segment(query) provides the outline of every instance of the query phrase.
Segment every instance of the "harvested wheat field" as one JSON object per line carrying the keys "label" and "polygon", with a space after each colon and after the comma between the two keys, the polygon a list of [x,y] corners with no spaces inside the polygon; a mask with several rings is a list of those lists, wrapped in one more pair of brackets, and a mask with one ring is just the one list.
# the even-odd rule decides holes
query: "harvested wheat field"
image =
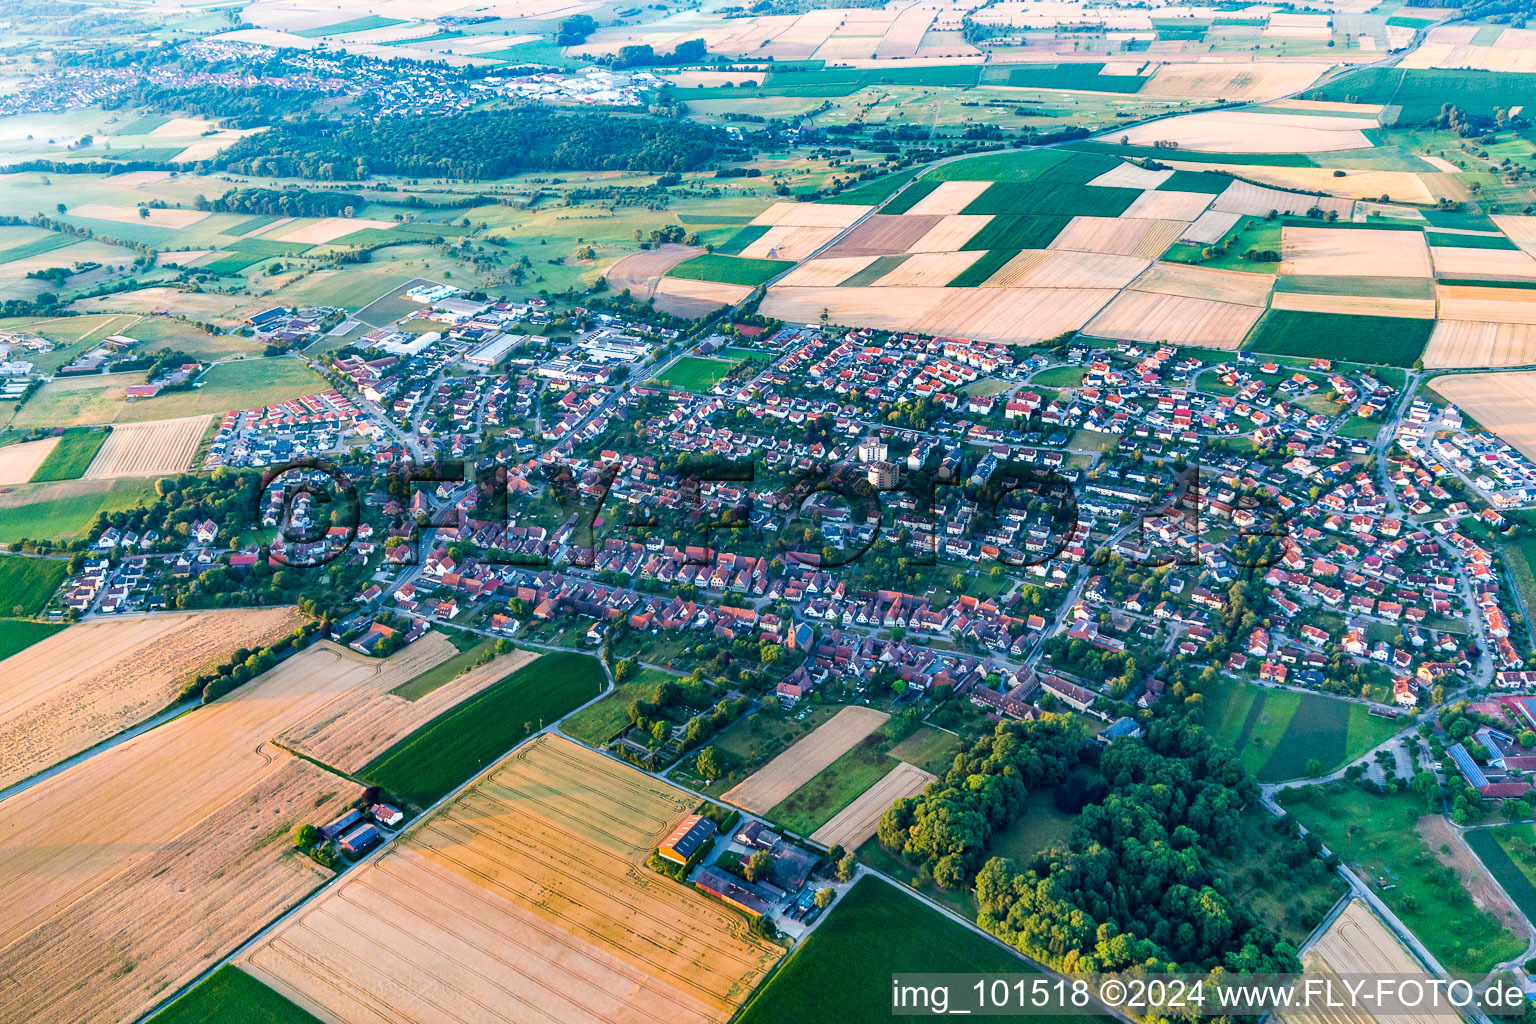
{"label": "harvested wheat field", "polygon": [[1130,163],[1123,163],[1091,180],[1088,185],[1099,187],[1112,187],[1138,189],[1156,189],[1176,173],[1171,169],[1152,171]]}
{"label": "harvested wheat field", "polygon": [[191,466],[195,454],[213,418],[210,414],[168,420],[150,421],[115,426],[83,475],[83,479],[106,479],[128,476],[141,476],[183,472]]}
{"label": "harvested wheat field", "polygon": [[780,803],[885,722],[889,717],[886,713],[862,706],[848,706],[745,780],[724,794],[722,799],[748,810],[763,813]]}
{"label": "harvested wheat field", "polygon": [[1049,245],[1049,249],[1120,255],[1129,255],[1136,251],[1156,222],[1149,220],[1139,220],[1108,217],[1076,216],[1068,223]]}
{"label": "harvested wheat field", "polygon": [[1086,288],[1100,289],[1125,287],[1150,265],[1147,260],[1132,256],[1056,250],[1023,250],[988,279],[981,287]]}
{"label": "harvested wheat field", "polygon": [[1315,207],[1325,212],[1337,212],[1340,219],[1348,220],[1352,214],[1354,204],[1352,200],[1340,199],[1323,196],[1303,195],[1271,188],[1245,181],[1235,181],[1212,202],[1211,210],[1250,216],[1266,216],[1271,210],[1300,216]]}
{"label": "harvested wheat field", "polygon": [[770,227],[762,236],[743,248],[740,255],[749,258],[798,260],[805,259],[836,236],[843,229],[835,227],[806,227],[780,224]]}
{"label": "harvested wheat field", "polygon": [[[1303,90],[1332,67],[1329,63],[1271,61],[1266,63],[1186,63],[1161,65],[1138,94],[1147,99],[1214,99],[1250,101],[1273,99]],[[1248,144],[1258,144],[1251,134],[1246,135]],[[1276,151],[1260,148],[1248,151]]]}
{"label": "harvested wheat field", "polygon": [[873,283],[873,287],[944,287],[974,263],[984,254],[980,251],[939,251],[917,253],[906,259],[902,263]]}
{"label": "harvested wheat field", "polygon": [[[1268,185],[1330,194],[1336,203],[1352,200],[1377,200],[1384,195],[1397,202],[1432,203],[1434,198],[1420,176],[1413,172],[1346,169],[1343,177],[1336,177],[1333,168],[1217,164],[1183,161],[1175,161],[1173,165],[1183,170],[1225,172]],[[1325,210],[1333,207],[1322,203]]]}
{"label": "harvested wheat field", "polygon": [[392,667],[326,705],[312,716],[286,730],[276,741],[289,748],[346,773],[356,774],[400,740],[443,713],[536,660],[538,653],[519,649],[472,669],[412,702],[390,691],[409,680],[401,674],[408,668],[417,674],[452,658],[456,649],[443,635],[431,631],[409,648],[414,659],[398,670]]}
{"label": "harvested wheat field", "polygon": [[991,181],[946,181],[940,183],[935,189],[916,203],[907,211],[908,215],[957,215],[991,186]]}
{"label": "harvested wheat field", "polygon": [[[1424,968],[1360,899],[1353,899],[1311,948],[1301,955],[1305,976],[1334,979],[1338,976],[1427,975]],[[1446,1018],[1432,1013],[1395,1012],[1374,1016],[1365,1011],[1335,1012],[1320,1010],[1283,1012],[1273,1017],[1279,1024],[1365,1024],[1378,1020],[1388,1020],[1396,1024],[1433,1024]]]}
{"label": "harvested wheat field", "polygon": [[454,1024],[471,1020],[534,1024],[623,1024],[664,1019],[689,1024],[727,1021],[783,952],[750,932],[745,917],[697,890],[652,872],[643,865],[656,846],[697,803],[696,797],[567,740],[547,735],[521,747],[434,814],[413,826],[390,850],[281,925],[243,958],[242,967],[313,1014],[346,1024]]}
{"label": "harvested wheat field", "polygon": [[1494,223],[1517,245],[1528,254],[1536,255],[1536,216],[1506,216],[1493,216]]}
{"label": "harvested wheat field", "polygon": [[1190,266],[1174,263],[1156,263],[1136,281],[1134,286],[1137,291],[1258,306],[1267,305],[1274,281],[1270,276],[1198,266]]}
{"label": "harvested wheat field", "polygon": [[93,203],[70,207],[69,216],[131,224],[144,223],[159,227],[178,229],[186,228],[207,218],[210,214],[204,211],[164,208],[148,208],[148,217],[142,216],[140,208],[133,206],[121,206]]}
{"label": "harvested wheat field", "polygon": [[265,236],[287,242],[311,244],[324,244],[355,232],[367,229],[386,230],[395,226],[394,222],[361,218],[328,217],[282,234]]}
{"label": "harvested wheat field", "polygon": [[183,685],[203,671],[223,663],[238,648],[258,649],[289,634],[306,619],[295,608],[174,613],[91,621],[74,625],[0,662],[0,788],[23,780],[155,715],[176,700]]}
{"label": "harvested wheat field", "polygon": [[862,843],[875,835],[880,817],[897,799],[918,794],[930,783],[936,781],[936,776],[902,761],[882,778],[815,832],[811,837],[813,841],[828,847],[840,845],[849,850],[857,849]]}
{"label": "harvested wheat field", "polygon": [[941,221],[910,245],[907,251],[913,253],[933,253],[957,251],[992,219],[992,215],[955,215],[945,215]]}
{"label": "harvested wheat field", "polygon": [[1431,250],[1436,271],[1442,277],[1463,278],[1511,278],[1536,281],[1536,258],[1522,250],[1451,247],[1434,246]]}
{"label": "harvested wheat field", "polygon": [[1530,325],[1536,324],[1536,290],[1455,285],[1436,285],[1440,317],[1447,319]]}
{"label": "harvested wheat field", "polygon": [[874,214],[864,220],[827,251],[828,256],[894,255],[907,252],[910,247],[946,218],[938,216],[890,215]]}
{"label": "harvested wheat field", "polygon": [[1488,368],[1536,364],[1536,324],[1505,324],[1441,319],[1437,324],[1423,356],[1424,367],[1432,369]]}
{"label": "harvested wheat field", "polygon": [[1188,222],[1194,221],[1203,213],[1213,200],[1215,196],[1203,193],[1172,191],[1144,191],[1120,216],[1127,219],[1177,220]]}
{"label": "harvested wheat field", "polygon": [[0,447],[0,487],[28,483],[41,464],[59,443],[59,436]]}
{"label": "harvested wheat field", "polygon": [[1397,317],[1419,319],[1434,319],[1436,311],[1434,298],[1411,298],[1353,295],[1337,295],[1295,292],[1276,292],[1271,305],[1276,309],[1310,312]]}
{"label": "harvested wheat field", "polygon": [[1182,232],[1179,240],[1197,244],[1213,244],[1222,240],[1226,235],[1241,219],[1241,214],[1233,212],[1225,212],[1214,209],[1208,209]]}
{"label": "harvested wheat field", "polygon": [[1120,294],[1084,327],[1084,333],[1091,336],[1147,342],[1165,341],[1174,344],[1197,345],[1226,350],[1236,350],[1263,312],[1263,307],[1139,291],[1127,291]]}
{"label": "harvested wheat field", "polygon": [[722,306],[740,302],[749,296],[754,289],[750,286],[701,281],[669,277],[657,282],[654,297],[656,307],[670,313],[691,318],[707,314]]}
{"label": "harvested wheat field", "polygon": [[668,243],[654,249],[638,252],[625,257],[608,269],[604,274],[609,290],[616,292],[630,291],[632,297],[642,302],[655,295],[658,284],[674,266],[703,252],[701,248]]}
{"label": "harvested wheat field", "polygon": [[764,314],[795,323],[818,323],[824,309],[831,323],[888,330],[911,330],[931,334],[1022,344],[1042,341],[1081,327],[1116,294],[1114,289],[1022,288],[874,288],[866,287],[800,288],[773,287],[760,307]]}
{"label": "harvested wheat field", "polygon": [[[1160,141],[1176,142],[1179,149],[1228,153],[1310,153],[1371,148],[1371,143],[1363,131],[1379,127],[1375,119],[1340,116],[1315,116],[1299,113],[1244,111],[1213,111],[1180,116],[1130,128],[1125,133],[1132,145],[1151,145]],[[1141,91],[1143,95],[1156,86],[1160,78],[1160,73]]]}
{"label": "harvested wheat field", "polygon": [[18,1019],[61,1023],[132,1020],[315,888],[330,874],[294,852],[289,836],[298,823],[327,821],[361,794],[360,787],[273,746],[270,739],[390,667],[325,642],[303,651],[228,696],[112,748],[9,798],[5,804],[6,830],[0,840],[0,886],[7,894],[7,913],[0,921],[0,976],[7,977],[6,1010]]}
{"label": "harvested wheat field", "polygon": [[873,207],[827,203],[777,202],[751,221],[752,225],[847,228]]}
{"label": "harvested wheat field", "polygon": [[1394,230],[1317,228],[1286,225],[1281,232],[1281,273],[1287,275],[1403,277],[1428,277],[1432,275],[1427,245],[1422,233]]}
{"label": "harvested wheat field", "polygon": [[1536,370],[1515,372],[1463,374],[1435,378],[1429,382],[1433,389],[1529,458],[1536,458]]}
{"label": "harvested wheat field", "polygon": [[877,260],[877,256],[870,255],[861,257],[840,257],[820,258],[803,263],[788,273],[781,281],[781,285],[787,287],[834,287],[858,273]]}

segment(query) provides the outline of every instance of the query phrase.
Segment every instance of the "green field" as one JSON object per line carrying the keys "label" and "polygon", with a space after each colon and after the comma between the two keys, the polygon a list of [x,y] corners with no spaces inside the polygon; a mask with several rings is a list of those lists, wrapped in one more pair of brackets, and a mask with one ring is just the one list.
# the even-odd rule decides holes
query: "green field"
{"label": "green field", "polygon": [[1150,76],[1102,74],[1103,64],[1085,63],[1056,65],[1038,65],[1010,70],[1007,77],[1007,85],[1014,87],[1077,90],[1119,93],[1136,93],[1145,85]]}
{"label": "green field", "polygon": [[1403,729],[1408,723],[1372,716],[1364,704],[1311,693],[1269,688],[1226,678],[1203,691],[1205,725],[1217,742],[1234,749],[1243,763],[1261,782],[1275,782],[1304,777],[1309,760],[1320,761],[1326,774],[1359,757]]}
{"label": "green field", "polygon": [[1275,291],[1282,292],[1348,296],[1369,296],[1389,298],[1433,299],[1435,295],[1434,281],[1427,278],[1297,275],[1281,275],[1276,278]]}
{"label": "green field", "polygon": [[[923,167],[916,167],[902,171],[885,175],[857,184],[834,195],[824,197],[819,201],[837,204],[852,205],[878,205],[899,188],[922,171]],[[905,191],[897,201],[904,201],[906,197]],[[881,212],[896,212],[884,210]]]}
{"label": "green field", "polygon": [[886,752],[893,743],[888,722],[862,740],[767,813],[768,819],[800,835],[809,836],[898,765],[898,761]]}
{"label": "green field", "polygon": [[6,618],[0,618],[0,661],[65,628],[63,624],[46,623]]}
{"label": "green field", "polygon": [[658,683],[675,677],[652,669],[641,668],[634,678],[618,685],[602,699],[577,712],[561,722],[560,730],[567,735],[593,746],[602,746],[615,737],[629,725],[628,708],[633,700],[650,697]]}
{"label": "green field", "polygon": [[0,555],[0,615],[32,616],[39,613],[67,574],[67,562],[61,559],[33,557],[20,555]]}
{"label": "green field", "polygon": [[1429,245],[1436,247],[1463,248],[1515,251],[1519,251],[1519,246],[1502,234],[1479,235],[1429,231],[1426,236]]}
{"label": "green field", "polygon": [[959,160],[932,168],[923,178],[923,182],[962,181],[1031,181],[1071,158],[1072,153],[1064,149],[1039,149],[1013,153],[986,155]]}
{"label": "green field", "polygon": [[720,793],[738,783],[834,715],[841,707],[833,705],[818,704],[789,713],[761,710],[746,716],[717,735],[710,743],[726,758],[728,769],[727,774],[706,788]]}
{"label": "green field", "polygon": [[7,263],[47,253],[73,244],[80,239],[60,233],[50,233],[0,251],[0,264]]}
{"label": "green field", "polygon": [[1536,826],[1520,824],[1466,831],[1465,835],[1468,844],[1518,907],[1529,918],[1536,918]]}
{"label": "green field", "polygon": [[1231,176],[1217,172],[1177,170],[1158,187],[1158,191],[1177,191],[1210,194],[1218,194],[1226,190],[1234,180]]}
{"label": "green field", "polygon": [[[736,1024],[886,1024],[891,1018],[891,976],[893,972],[976,972],[1020,975],[1038,973],[1034,967],[997,943],[961,925],[899,889],[875,877],[866,877],[855,884],[744,1008]],[[990,1020],[1058,1022],[1094,1019],[1087,1017],[999,1016]]]}
{"label": "green field", "polygon": [[920,728],[888,750],[890,755],[942,778],[952,765],[955,755],[961,749],[962,739],[953,733],[925,726]]}
{"label": "green field", "polygon": [[[25,539],[69,539],[86,530],[99,512],[124,510],[136,507],[147,497],[153,497],[153,481],[141,480],[102,481],[100,488],[62,497],[44,499],[14,506],[0,508],[0,542],[12,543]],[[47,493],[47,485],[26,485],[25,489],[17,488],[13,494]]]}
{"label": "green field", "polygon": [[1050,216],[1028,215],[996,215],[960,247],[962,251],[1040,249],[1049,245],[1071,221],[1072,216],[1063,214]]}
{"label": "green field", "polygon": [[669,367],[655,380],[669,388],[701,394],[706,394],[741,363],[735,361],[691,356],[684,356]]}
{"label": "green field", "polygon": [[763,236],[769,229],[769,225],[749,225],[743,227],[738,231],[724,244],[717,247],[717,253],[730,256],[736,256],[749,245]]}
{"label": "green field", "polygon": [[948,283],[948,287],[975,287],[981,285],[1000,269],[1018,255],[1021,249],[1000,248],[988,250],[969,267]]}
{"label": "green field", "polygon": [[1307,312],[1271,309],[1263,316],[1244,345],[1245,350],[1281,355],[1330,358],[1365,363],[1410,367],[1421,356],[1435,326],[1435,320]]}
{"label": "green field", "polygon": [[1061,387],[1080,387],[1087,371],[1087,367],[1075,366],[1059,366],[1045,369],[1033,375],[1030,380],[1030,386]]}
{"label": "green field", "polygon": [[444,662],[416,676],[390,691],[394,695],[413,702],[433,692],[473,668],[480,657],[494,648],[495,640],[486,639],[454,655]]}
{"label": "green field", "polygon": [[1536,537],[1527,536],[1510,541],[1505,541],[1500,545],[1510,570],[1511,576],[1527,608],[1536,608]]}
{"label": "green field", "polygon": [[1007,828],[994,834],[988,844],[989,855],[1010,858],[1020,865],[1027,864],[1039,851],[1058,846],[1065,846],[1077,821],[1077,816],[1065,814],[1055,806],[1051,789],[1043,789],[1029,792],[1023,812]]}
{"label": "green field", "polygon": [[165,1009],[155,1020],[161,1024],[322,1024],[319,1020],[261,982],[231,965],[225,965]]}
{"label": "green field", "polygon": [[1104,187],[1052,180],[1048,182],[998,181],[965,207],[964,214],[1017,215],[1018,210],[1029,210],[1035,216],[1082,216],[1119,217],[1141,193],[1134,189]]}
{"label": "green field", "polygon": [[108,431],[91,428],[79,428],[66,431],[57,444],[38,467],[31,478],[32,483],[60,481],[77,479],[83,475],[108,437]]}
{"label": "green field", "polygon": [[1397,124],[1416,124],[1438,118],[1443,104],[1452,98],[1458,107],[1469,112],[1492,115],[1494,108],[1526,104],[1536,89],[1536,74],[1469,70],[1366,68],[1333,80],[1319,90],[1314,98],[1370,104],[1394,104],[1402,107]]}
{"label": "green field", "polygon": [[599,694],[607,683],[599,662],[586,655],[559,651],[542,657],[443,714],[393,746],[359,772],[362,777],[404,800],[424,809],[492,763],[542,724],[547,725]]}
{"label": "green field", "polygon": [[369,15],[323,26],[293,31],[293,34],[306,38],[323,38],[329,36],[360,32],[402,24],[402,20],[375,15]]}
{"label": "green field", "polygon": [[770,280],[795,265],[790,261],[737,257],[706,253],[684,261],[674,266],[665,276],[677,278],[731,284],[756,286]]}
{"label": "green field", "polygon": [[1496,964],[1519,955],[1526,943],[1503,928],[1493,915],[1477,907],[1453,868],[1442,861],[1417,832],[1417,822],[1426,812],[1425,801],[1417,794],[1373,795],[1353,785],[1341,783],[1284,791],[1279,799],[1288,811],[1340,858],[1355,867],[1376,893],[1449,971],[1481,975]]}
{"label": "green field", "polygon": [[172,418],[256,407],[326,390],[329,386],[322,377],[297,358],[283,358],[235,360],[210,367],[200,378],[200,389],[168,393],[130,403],[122,397],[121,385],[134,380],[120,380],[110,387],[78,388],[79,381],[47,384],[15,415],[14,426],[64,426]]}

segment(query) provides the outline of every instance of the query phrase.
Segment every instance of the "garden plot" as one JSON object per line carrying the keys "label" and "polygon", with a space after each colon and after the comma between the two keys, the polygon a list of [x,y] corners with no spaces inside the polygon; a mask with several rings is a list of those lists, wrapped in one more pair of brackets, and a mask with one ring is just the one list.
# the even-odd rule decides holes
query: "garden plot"
{"label": "garden plot", "polygon": [[1492,431],[1528,458],[1536,458],[1536,418],[1531,413],[1536,407],[1536,371],[1462,374],[1436,378],[1430,382],[1431,387],[1449,401],[1454,403],[1485,428]]}
{"label": "garden plot", "polygon": [[[1375,119],[1332,116],[1319,117],[1296,113],[1245,111],[1211,111],[1172,118],[1130,128],[1124,133],[1130,144],[1148,146],[1161,142],[1175,142],[1179,150],[1230,153],[1312,153],[1370,148],[1372,144],[1363,131],[1379,127]],[[1154,76],[1148,87],[1156,86],[1158,77]]]}
{"label": "garden plot", "polygon": [[1149,266],[1148,260],[1132,256],[1059,250],[1024,250],[993,274],[981,287],[1082,288],[1101,289],[1125,287]]}
{"label": "garden plot", "polygon": [[1325,213],[1336,212],[1340,219],[1348,220],[1352,214],[1354,201],[1323,196],[1301,195],[1243,181],[1235,181],[1214,200],[1211,206],[1213,211],[1252,216],[1266,216],[1272,211],[1300,216],[1305,215],[1310,209],[1317,208]]}
{"label": "garden plot", "polygon": [[0,487],[28,483],[38,468],[59,443],[60,438],[56,436],[41,440],[26,442],[0,447]]}
{"label": "garden plot", "polygon": [[751,932],[744,917],[711,897],[649,871],[645,859],[696,803],[695,797],[612,759],[557,737],[545,736],[521,747],[434,814],[415,825],[390,850],[288,920],[245,955],[239,966],[307,1010],[346,1023],[456,1024],[470,1019],[523,1024],[625,1024],[664,1019],[682,1024],[722,1023],[733,1015],[783,952]]}
{"label": "garden plot", "polygon": [[1422,358],[1425,367],[1431,369],[1490,368],[1536,364],[1536,324],[1506,324],[1442,319],[1438,322]]}
{"label": "garden plot", "polygon": [[943,181],[935,189],[916,203],[906,212],[911,215],[956,215],[988,189],[993,182],[987,181]]}
{"label": "garden plot", "polygon": [[1445,319],[1464,320],[1506,324],[1536,325],[1536,289],[1501,288],[1442,284],[1436,288],[1440,316]]}
{"label": "garden plot", "polygon": [[76,624],[0,662],[0,789],[25,779],[146,720],[176,700],[183,685],[201,672],[223,663],[237,648],[258,649],[290,634],[305,619],[293,607],[161,614],[94,620]]}
{"label": "garden plot", "polygon": [[765,813],[813,778],[886,721],[890,717],[883,712],[861,706],[849,706],[735,787],[725,793],[722,799],[756,813]]}
{"label": "garden plot", "polygon": [[1164,341],[1180,345],[1197,345],[1231,351],[1238,348],[1262,313],[1262,307],[1181,296],[1128,290],[1117,296],[1082,329],[1089,336],[1148,342]]}
{"label": "garden plot", "polygon": [[880,817],[898,799],[918,794],[930,783],[936,781],[935,775],[901,761],[885,776],[859,796],[812,835],[812,840],[828,847],[839,845],[848,850],[856,849],[876,833]]}
{"label": "garden plot", "polygon": [[212,421],[211,414],[169,420],[151,421],[115,426],[83,475],[82,479],[109,479],[127,476],[142,476],[184,472],[191,467],[193,458]]}
{"label": "garden plot", "polygon": [[1427,246],[1423,235],[1415,231],[1316,228],[1288,225],[1282,228],[1282,274],[1308,276],[1430,277],[1432,273]]}

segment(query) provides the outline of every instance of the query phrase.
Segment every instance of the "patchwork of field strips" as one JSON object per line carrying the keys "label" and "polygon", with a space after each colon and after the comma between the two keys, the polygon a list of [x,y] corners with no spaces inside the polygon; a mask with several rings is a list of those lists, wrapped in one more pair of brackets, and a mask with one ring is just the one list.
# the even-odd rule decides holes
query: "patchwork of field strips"
{"label": "patchwork of field strips", "polygon": [[880,817],[897,799],[918,794],[929,784],[936,780],[935,776],[915,766],[900,761],[887,775],[857,797],[811,836],[814,841],[828,847],[840,845],[849,850],[856,849],[875,834]]}
{"label": "patchwork of field strips", "polygon": [[741,783],[724,794],[722,799],[755,813],[765,813],[783,801],[885,722],[889,716],[883,712],[860,706],[849,706]]}
{"label": "patchwork of field strips", "polygon": [[516,751],[449,803],[408,831],[390,850],[285,922],[241,960],[244,970],[323,1019],[363,1024],[388,1021],[433,1024],[485,1018],[514,1022],[722,1022],[730,1018],[781,954],[781,949],[752,934],[744,917],[697,890],[648,871],[643,862],[696,802],[694,797],[634,769],[556,736],[543,736]]}

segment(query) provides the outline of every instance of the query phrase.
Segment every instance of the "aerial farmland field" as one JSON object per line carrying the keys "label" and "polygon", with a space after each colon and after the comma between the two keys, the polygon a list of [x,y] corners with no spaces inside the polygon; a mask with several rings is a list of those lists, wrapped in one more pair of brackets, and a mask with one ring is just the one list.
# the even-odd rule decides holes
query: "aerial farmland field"
{"label": "aerial farmland field", "polygon": [[[780,948],[751,934],[743,917],[698,891],[648,871],[642,864],[677,821],[691,810],[694,798],[619,762],[547,735],[523,746],[427,819],[417,822],[389,852],[287,921],[242,959],[240,966],[303,1008],[348,1023],[376,1020],[385,1009],[412,1024],[457,1021],[472,1006],[483,1006],[507,1021],[643,1021],[662,1016],[686,1022],[726,1021],[781,955]],[[383,906],[397,907],[407,915],[379,914]]]}

